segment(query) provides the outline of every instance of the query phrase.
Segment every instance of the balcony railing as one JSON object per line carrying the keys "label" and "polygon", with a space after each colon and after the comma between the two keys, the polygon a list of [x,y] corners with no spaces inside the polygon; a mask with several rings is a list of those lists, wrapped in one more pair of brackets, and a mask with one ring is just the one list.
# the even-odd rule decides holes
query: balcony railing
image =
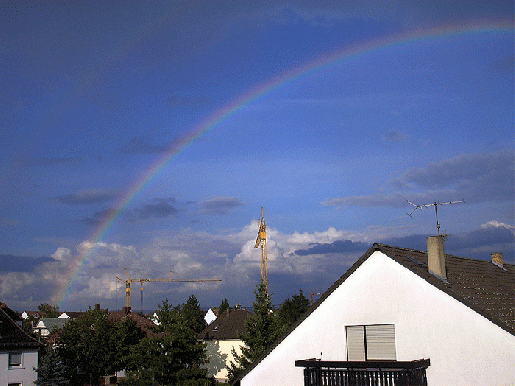
{"label": "balcony railing", "polygon": [[322,361],[313,359],[295,361],[295,367],[304,367],[304,386],[427,386],[426,370],[430,363],[430,359],[424,359],[412,361],[372,361],[358,362]]}

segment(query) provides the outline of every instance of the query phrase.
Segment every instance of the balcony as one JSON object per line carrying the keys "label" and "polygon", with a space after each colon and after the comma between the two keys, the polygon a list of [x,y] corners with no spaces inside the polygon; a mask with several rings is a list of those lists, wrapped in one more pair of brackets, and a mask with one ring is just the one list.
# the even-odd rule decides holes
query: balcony
{"label": "balcony", "polygon": [[313,359],[295,361],[295,367],[304,367],[304,386],[427,386],[426,370],[430,364],[430,359],[425,359],[410,361],[366,361],[362,362],[338,361],[324,361]]}

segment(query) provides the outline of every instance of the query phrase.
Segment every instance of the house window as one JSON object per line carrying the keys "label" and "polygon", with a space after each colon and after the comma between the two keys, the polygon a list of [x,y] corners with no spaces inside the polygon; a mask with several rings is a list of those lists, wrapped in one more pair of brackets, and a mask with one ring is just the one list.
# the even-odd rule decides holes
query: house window
{"label": "house window", "polygon": [[380,325],[359,325],[346,327],[347,343],[347,361],[353,361],[382,360],[396,360],[395,337],[395,326],[392,324],[382,324]]}
{"label": "house window", "polygon": [[22,363],[22,353],[20,352],[10,352],[9,355],[9,367],[21,367]]}
{"label": "house window", "polygon": [[8,386],[20,386],[23,384],[19,383],[8,383]]}

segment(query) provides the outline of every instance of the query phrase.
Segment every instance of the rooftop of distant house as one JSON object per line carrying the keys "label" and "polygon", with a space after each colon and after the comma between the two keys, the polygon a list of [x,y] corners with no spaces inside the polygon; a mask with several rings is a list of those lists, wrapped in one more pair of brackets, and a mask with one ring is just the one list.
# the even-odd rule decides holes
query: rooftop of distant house
{"label": "rooftop of distant house", "polygon": [[245,328],[245,321],[253,314],[245,309],[228,309],[199,334],[199,339],[208,340],[226,340],[239,339],[239,334],[243,332]]}

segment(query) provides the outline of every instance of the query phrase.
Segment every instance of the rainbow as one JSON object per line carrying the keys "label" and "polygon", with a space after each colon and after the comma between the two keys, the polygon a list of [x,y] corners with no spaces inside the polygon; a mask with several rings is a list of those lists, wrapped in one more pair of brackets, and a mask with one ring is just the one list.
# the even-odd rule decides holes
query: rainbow
{"label": "rainbow", "polygon": [[[161,169],[176,158],[198,139],[208,132],[213,130],[226,120],[259,99],[282,87],[323,68],[349,58],[370,53],[377,50],[421,40],[472,33],[513,32],[514,27],[511,20],[491,22],[476,22],[394,34],[355,44],[316,59],[272,78],[267,82],[260,84],[213,113],[206,119],[198,124],[176,141],[168,151],[154,161],[149,168],[140,174],[133,185],[115,204],[110,214],[95,230],[89,237],[91,243],[97,243],[102,240],[115,222],[129,205],[156,177]],[[82,268],[86,263],[92,252],[92,248],[79,253],[74,260],[65,276],[64,285],[53,298],[55,304],[61,308],[72,289]]]}

